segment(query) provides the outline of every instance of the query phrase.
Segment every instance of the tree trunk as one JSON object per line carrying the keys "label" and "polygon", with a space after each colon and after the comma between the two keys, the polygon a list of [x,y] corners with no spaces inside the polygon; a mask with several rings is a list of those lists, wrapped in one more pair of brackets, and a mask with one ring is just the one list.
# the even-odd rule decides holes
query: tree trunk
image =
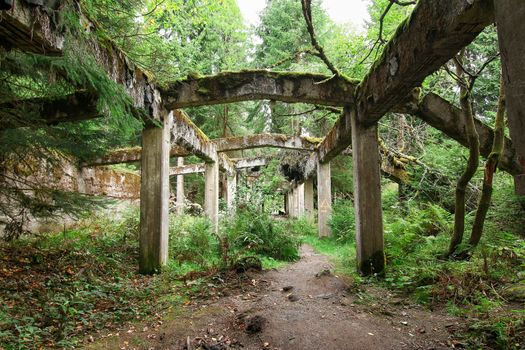
{"label": "tree trunk", "polygon": [[493,190],[492,186],[494,173],[495,171],[504,147],[504,122],[506,110],[505,103],[505,90],[503,80],[500,81],[500,92],[497,115],[496,116],[494,136],[492,150],[486,161],[484,173],[484,178],[482,192],[479,202],[469,242],[469,245],[473,248],[478,244],[481,238],[486,217],[491,202],[491,198]]}
{"label": "tree trunk", "polygon": [[461,115],[465,121],[466,131],[469,148],[469,157],[466,169],[457,182],[455,198],[455,205],[454,228],[453,235],[450,243],[448,255],[452,255],[456,250],[458,246],[462,243],[465,223],[465,193],[468,184],[476,172],[479,162],[479,138],[475,127],[472,106],[471,93],[468,81],[464,76],[462,64],[464,53],[463,49],[457,58],[456,67],[457,75],[459,79],[460,91],[460,95]]}

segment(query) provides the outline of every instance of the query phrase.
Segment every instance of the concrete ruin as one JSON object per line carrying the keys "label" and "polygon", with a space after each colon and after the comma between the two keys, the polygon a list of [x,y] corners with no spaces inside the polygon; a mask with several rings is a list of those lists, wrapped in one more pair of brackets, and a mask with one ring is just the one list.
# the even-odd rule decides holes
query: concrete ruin
{"label": "concrete ruin", "polygon": [[[407,111],[432,125],[464,145],[466,138],[463,126],[457,122],[457,109],[433,94],[420,98],[416,89],[428,75],[432,74],[475,38],[487,26],[497,19],[507,95],[511,141],[507,139],[500,168],[514,175],[517,193],[525,194],[525,157],[523,101],[525,73],[521,60],[525,51],[522,35],[525,24],[520,0],[450,0],[444,1],[420,0],[410,16],[400,26],[362,82],[349,81],[342,77],[330,77],[317,74],[258,71],[225,72],[212,76],[195,76],[171,83],[160,90],[146,73],[131,63],[115,45],[105,42],[103,46],[93,38],[90,44],[100,64],[107,72],[110,78],[124,86],[136,108],[145,110],[147,116],[160,122],[161,127],[147,122],[142,137],[142,148],[111,155],[90,164],[106,164],[110,162],[141,161],[141,205],[140,272],[155,273],[165,264],[167,251],[168,190],[167,185],[170,173],[181,177],[185,170],[180,166],[175,170],[169,170],[169,156],[183,157],[192,153],[202,158],[205,163],[192,169],[205,172],[205,211],[216,227],[217,219],[220,169],[228,174],[229,203],[235,186],[235,167],[233,162],[221,152],[264,146],[307,150],[312,153],[303,182],[294,184],[285,199],[290,216],[310,215],[312,208],[312,176],[317,172],[318,214],[319,235],[330,235],[327,223],[331,210],[330,161],[352,146],[354,173],[357,250],[357,269],[364,274],[382,274],[385,265],[382,223],[379,148],[376,123],[388,112],[398,110]],[[267,99],[292,103],[297,102],[344,107],[344,112],[330,131],[319,144],[302,138],[252,137],[217,141],[209,140],[178,108],[236,102],[256,99]],[[42,10],[21,0],[11,12],[2,11],[0,46],[41,54],[60,55],[64,41],[61,33]],[[482,156],[488,154],[494,133],[489,127],[477,121]]]}

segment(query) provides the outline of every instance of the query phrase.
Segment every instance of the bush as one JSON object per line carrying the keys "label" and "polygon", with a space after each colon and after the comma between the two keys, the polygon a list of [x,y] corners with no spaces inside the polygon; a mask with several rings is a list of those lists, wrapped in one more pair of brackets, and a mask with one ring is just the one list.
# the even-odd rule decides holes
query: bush
{"label": "bush", "polygon": [[279,260],[292,261],[299,258],[298,248],[299,244],[299,239],[290,234],[285,228],[285,223],[272,219],[270,215],[247,208],[238,210],[236,216],[224,223],[223,231],[227,237],[231,249],[241,253],[249,252],[255,254],[259,254]]}
{"label": "bush", "polygon": [[194,263],[204,267],[217,262],[219,257],[219,242],[218,238],[212,231],[211,224],[207,218],[188,216],[172,216],[169,229],[170,237],[169,241],[170,255],[179,263]]}
{"label": "bush", "polygon": [[318,230],[316,224],[310,220],[304,217],[286,221],[287,231],[295,235],[300,236],[318,236]]}
{"label": "bush", "polygon": [[355,221],[354,208],[353,204],[351,200],[342,200],[334,203],[332,210],[332,215],[329,221],[329,225],[332,230],[333,237],[337,240],[343,242],[351,242],[355,241]]}

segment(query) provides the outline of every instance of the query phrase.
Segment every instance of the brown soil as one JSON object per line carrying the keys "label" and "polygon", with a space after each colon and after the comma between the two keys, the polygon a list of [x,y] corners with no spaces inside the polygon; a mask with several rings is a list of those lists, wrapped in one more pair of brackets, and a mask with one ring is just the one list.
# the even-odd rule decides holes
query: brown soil
{"label": "brown soil", "polygon": [[[343,279],[322,271],[333,269],[326,256],[316,254],[310,246],[302,246],[301,251],[301,260],[278,271],[249,273],[245,288],[230,290],[230,295],[217,298],[212,301],[201,300],[170,321],[158,322],[136,331],[121,332],[119,336],[107,337],[93,344],[88,348],[99,349],[109,348],[134,349],[186,349],[189,341],[191,349],[323,349],[444,349],[461,345],[453,334],[463,329],[459,320],[437,311],[428,311],[403,299],[394,297],[385,290],[368,287],[359,291],[353,290]],[[293,286],[286,293],[283,288]]]}

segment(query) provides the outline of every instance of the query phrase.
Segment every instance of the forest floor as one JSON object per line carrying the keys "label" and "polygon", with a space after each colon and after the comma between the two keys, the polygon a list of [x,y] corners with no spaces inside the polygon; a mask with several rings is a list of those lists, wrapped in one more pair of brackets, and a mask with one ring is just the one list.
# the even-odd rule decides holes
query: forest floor
{"label": "forest floor", "polygon": [[326,255],[317,254],[309,245],[302,245],[301,250],[301,259],[280,269],[262,272],[250,271],[237,276],[235,283],[228,281],[218,290],[210,282],[208,292],[184,306],[157,318],[149,323],[136,324],[115,334],[107,334],[87,345],[87,349],[189,349],[235,349],[438,349],[462,347],[461,338],[465,326],[459,318],[447,315],[444,310],[431,311],[378,287],[366,286],[354,287],[351,281],[333,274],[333,266]]}

